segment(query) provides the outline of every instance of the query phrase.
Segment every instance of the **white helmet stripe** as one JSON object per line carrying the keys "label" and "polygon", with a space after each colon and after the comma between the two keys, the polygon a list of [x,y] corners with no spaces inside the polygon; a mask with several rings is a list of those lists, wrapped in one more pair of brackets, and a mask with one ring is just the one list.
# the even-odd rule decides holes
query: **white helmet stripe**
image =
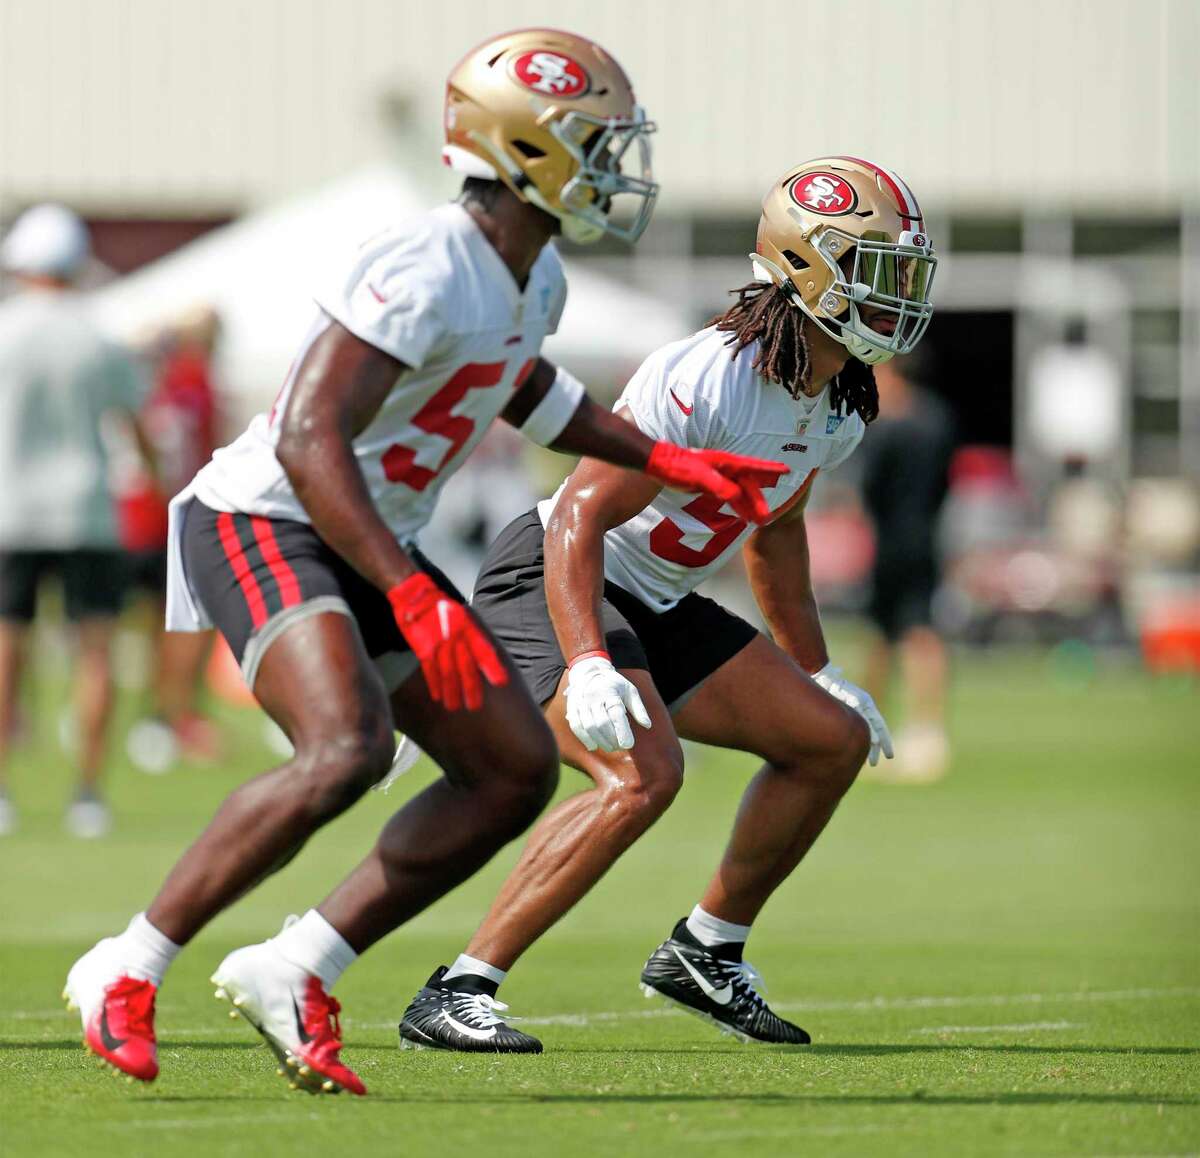
{"label": "white helmet stripe", "polygon": [[903,180],[893,172],[873,162],[860,158],[843,155],[842,159],[863,165],[882,177],[897,200],[898,206],[902,215],[920,222],[922,218],[921,210],[914,195]]}

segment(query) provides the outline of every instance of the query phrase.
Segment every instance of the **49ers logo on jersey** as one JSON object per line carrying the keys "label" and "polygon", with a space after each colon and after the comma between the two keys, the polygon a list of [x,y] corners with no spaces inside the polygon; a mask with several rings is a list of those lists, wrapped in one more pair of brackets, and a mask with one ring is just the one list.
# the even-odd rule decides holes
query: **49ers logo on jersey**
{"label": "49ers logo on jersey", "polygon": [[577,61],[563,54],[546,50],[533,50],[521,54],[512,61],[512,72],[516,79],[525,86],[543,95],[573,98],[584,95],[590,87],[590,80],[586,71]]}
{"label": "49ers logo on jersey", "polygon": [[847,214],[857,207],[857,195],[853,187],[841,177],[829,172],[817,172],[800,176],[793,183],[790,189],[791,198],[803,208],[822,215],[837,216]]}

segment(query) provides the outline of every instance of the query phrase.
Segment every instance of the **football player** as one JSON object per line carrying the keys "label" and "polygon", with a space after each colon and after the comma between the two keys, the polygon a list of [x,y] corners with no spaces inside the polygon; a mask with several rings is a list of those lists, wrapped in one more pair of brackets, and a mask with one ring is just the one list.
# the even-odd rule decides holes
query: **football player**
{"label": "football player", "polygon": [[[558,763],[553,737],[510,660],[446,578],[414,546],[443,486],[498,415],[540,444],[649,472],[658,482],[731,502],[743,518],[762,519],[767,507],[757,484],[782,467],[653,439],[588,400],[580,382],[538,356],[562,311],[566,284],[551,238],[559,232],[581,243],[609,235],[635,240],[648,221],[656,190],[650,172],[647,123],[624,72],[600,46],[572,34],[535,29],[504,35],[474,49],[452,70],[446,91],[444,159],[467,176],[460,200],[370,238],[316,296],[318,311],[275,407],[211,460],[174,502],[168,621],[176,630],[218,626],[240,662],[246,682],[295,747],[292,759],[236,790],[124,933],[100,942],[70,969],[65,995],[81,1012],[86,1044],[106,1062],[138,1080],[158,1074],[153,1017],[156,991],[173,956],[212,918],[296,854],[310,835],[349,806],[390,770],[397,726],[434,758],[445,774],[392,817],[365,861],[322,903],[272,940],[232,952],[213,975],[219,992],[262,1034],[292,1084],[310,1090],[365,1092],[361,1080],[341,1061],[334,982],[356,956],[466,878],[534,820],[555,788]],[[633,204],[628,218],[611,212],[620,200]]]}
{"label": "football player", "polygon": [[[460,1050],[538,1052],[542,1044],[504,1022],[496,988],[523,952],[573,906],[668,807],[682,784],[684,760],[678,737],[758,755],[765,761],[744,794],[723,859],[695,907],[645,963],[641,984],[744,1040],[801,1044],[810,1036],[768,1009],[742,956],[745,942],[763,905],[810,849],[865,761],[893,755],[888,729],[871,699],[831,665],[811,588],[804,508],[816,476],[849,457],[878,411],[872,365],[915,347],[931,317],[929,288],[936,261],[915,198],[901,179],[878,165],[848,157],[826,157],[793,168],[772,186],[762,206],[752,281],[708,328],[657,351],[639,368],[615,406],[618,414],[649,436],[684,447],[780,457],[792,468],[768,490],[771,518],[758,528],[717,498],[662,489],[657,481],[592,460],[583,461],[555,496],[508,526],[487,554],[472,606],[510,653],[549,721],[566,762],[589,776],[594,786],[557,806],[541,820],[480,928],[451,969],[439,968],[412,1002],[399,1028],[403,1042]],[[740,549],[770,637],[694,590]]]}

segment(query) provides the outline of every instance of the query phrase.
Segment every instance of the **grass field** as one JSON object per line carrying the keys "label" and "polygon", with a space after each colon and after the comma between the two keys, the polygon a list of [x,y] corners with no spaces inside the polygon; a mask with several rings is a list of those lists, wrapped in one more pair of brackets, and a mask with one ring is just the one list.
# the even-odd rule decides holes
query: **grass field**
{"label": "grass field", "polygon": [[1085,676],[1028,656],[963,660],[954,702],[955,774],[928,790],[857,785],[815,853],[773,901],[750,942],[750,956],[769,980],[771,1001],[814,1033],[808,1050],[740,1047],[696,1021],[643,1000],[635,985],[642,960],[694,901],[717,855],[751,760],[705,750],[689,753],[689,783],[670,814],[516,970],[502,994],[547,1045],[544,1056],[509,1059],[398,1052],[395,1021],[430,970],[460,950],[511,858],[510,854],[359,962],[338,988],[346,1010],[347,1058],[370,1086],[370,1097],[315,1100],[287,1091],[265,1049],[213,999],[206,977],[227,948],[273,933],[284,916],[313,903],[351,866],[409,785],[369,798],[313,842],[299,860],[215,924],[182,956],[159,998],[162,1076],[151,1088],[132,1088],[93,1068],[57,995],[73,957],[144,905],[163,872],[231,785],[268,762],[253,714],[231,716],[235,749],[226,767],[148,779],[118,764],[112,786],[120,827],[109,841],[81,845],[60,835],[66,766],[45,735],[20,754],[15,773],[23,830],[0,844],[0,1150],[6,1155],[247,1155],[357,1153],[509,1155],[680,1153],[691,1143],[747,1154],[1176,1154],[1200,1151],[1200,876],[1198,854],[1200,704],[1194,687],[1153,684],[1126,668]]}

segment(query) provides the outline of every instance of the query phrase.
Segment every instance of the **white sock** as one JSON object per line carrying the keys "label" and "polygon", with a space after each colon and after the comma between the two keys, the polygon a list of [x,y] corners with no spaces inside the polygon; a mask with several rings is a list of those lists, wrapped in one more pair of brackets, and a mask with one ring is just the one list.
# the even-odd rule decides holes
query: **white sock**
{"label": "white sock", "polygon": [[709,914],[697,904],[686,922],[687,928],[700,943],[711,948],[724,943],[744,943],[749,935],[752,926],[735,924]]}
{"label": "white sock", "polygon": [[122,954],[127,973],[137,979],[150,981],[157,987],[161,986],[165,972],[182,948],[172,941],[148,921],[144,913],[139,913],[131,921],[127,929],[120,939]]}
{"label": "white sock", "polygon": [[508,972],[495,967],[480,959],[475,958],[466,954],[460,954],[444,975],[444,980],[468,974],[482,977],[492,981],[498,986],[503,982]]}
{"label": "white sock", "polygon": [[358,955],[335,928],[316,909],[310,909],[297,921],[284,929],[272,942],[286,960],[320,979],[328,993],[346,969],[355,961]]}

